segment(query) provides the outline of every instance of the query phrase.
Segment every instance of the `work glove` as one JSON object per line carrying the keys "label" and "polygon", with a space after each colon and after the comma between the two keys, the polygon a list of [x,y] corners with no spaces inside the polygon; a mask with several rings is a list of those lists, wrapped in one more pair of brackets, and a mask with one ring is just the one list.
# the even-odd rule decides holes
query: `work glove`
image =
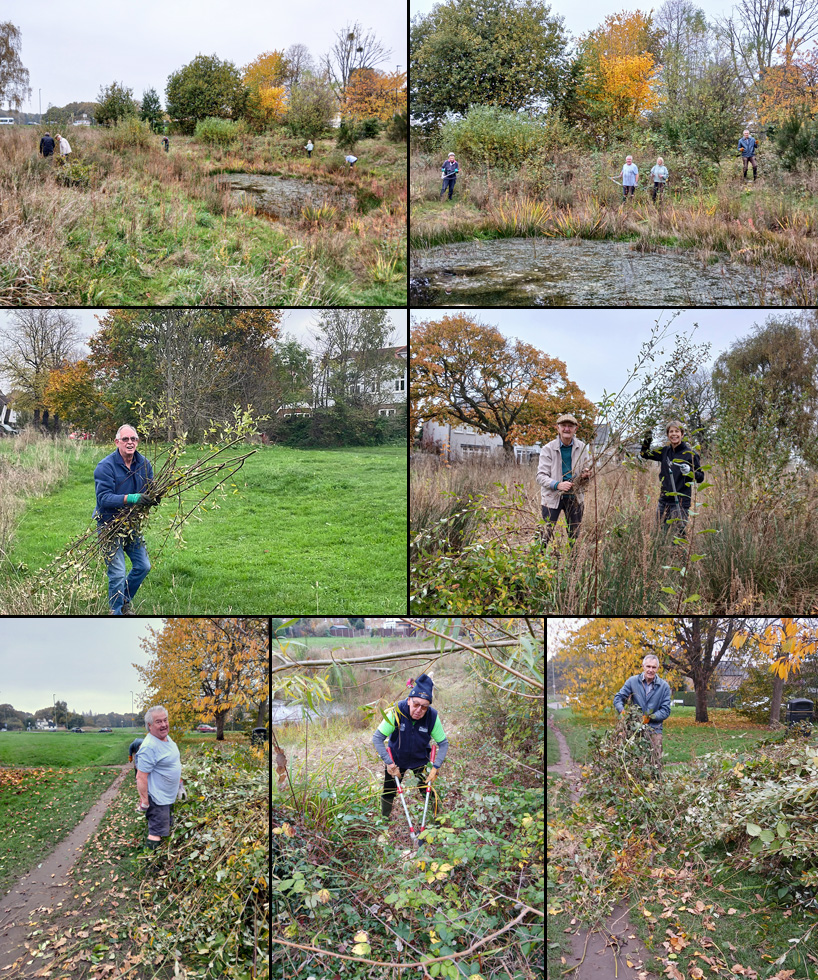
{"label": "work glove", "polygon": [[650,720],[650,718],[647,714],[643,714],[642,720],[643,724],[648,724]]}
{"label": "work glove", "polygon": [[136,808],[137,813],[138,813],[142,816],[149,807],[149,804],[144,804],[144,805],[140,802],[138,802]]}
{"label": "work glove", "polygon": [[177,792],[177,802],[187,802],[187,794],[186,789],[183,783],[181,783]]}
{"label": "work glove", "polygon": [[131,494],[127,494],[125,499],[127,504],[132,505],[138,505],[142,500],[144,494],[136,493]]}
{"label": "work glove", "polygon": [[683,464],[679,464],[679,468],[683,475],[688,475],[691,471],[691,466],[685,463],[681,463]]}
{"label": "work glove", "polygon": [[428,786],[437,778],[438,772],[438,768],[433,766],[431,770],[426,777],[426,782]]}
{"label": "work glove", "polygon": [[400,768],[395,764],[391,764],[387,766],[387,772],[394,777],[400,778]]}

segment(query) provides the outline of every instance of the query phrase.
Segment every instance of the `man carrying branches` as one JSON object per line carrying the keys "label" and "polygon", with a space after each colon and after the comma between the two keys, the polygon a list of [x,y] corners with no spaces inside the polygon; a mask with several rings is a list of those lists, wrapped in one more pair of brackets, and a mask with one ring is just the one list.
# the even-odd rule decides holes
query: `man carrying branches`
{"label": "man carrying branches", "polygon": [[614,698],[614,706],[618,714],[622,712],[627,701],[632,700],[643,711],[643,723],[647,725],[652,747],[651,754],[651,763],[660,771],[662,764],[662,722],[669,717],[671,709],[671,689],[667,682],[658,677],[659,661],[655,655],[649,654],[643,658],[643,672],[629,678]]}

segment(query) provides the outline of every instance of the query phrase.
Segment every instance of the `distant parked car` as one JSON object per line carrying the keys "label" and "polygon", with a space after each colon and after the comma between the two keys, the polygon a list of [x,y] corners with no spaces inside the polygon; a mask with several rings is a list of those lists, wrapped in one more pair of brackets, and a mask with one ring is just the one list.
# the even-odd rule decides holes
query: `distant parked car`
{"label": "distant parked car", "polygon": [[83,733],[83,729],[80,727],[75,727],[71,729],[72,732],[79,733]]}
{"label": "distant parked car", "polygon": [[108,733],[112,732],[112,729],[108,727],[104,728],[100,728],[99,733]]}
{"label": "distant parked car", "polygon": [[210,732],[215,732],[218,730],[214,727],[209,725],[201,724],[195,729],[199,732],[209,733]]}

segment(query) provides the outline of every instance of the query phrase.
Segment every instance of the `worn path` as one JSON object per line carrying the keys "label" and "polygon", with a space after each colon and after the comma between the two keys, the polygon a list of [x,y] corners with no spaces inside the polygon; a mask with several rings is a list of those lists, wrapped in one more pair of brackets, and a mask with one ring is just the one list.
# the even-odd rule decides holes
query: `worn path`
{"label": "worn path", "polygon": [[[626,902],[620,902],[605,923],[600,923],[589,929],[583,926],[572,937],[572,953],[564,970],[572,971],[562,975],[572,980],[658,980],[657,975],[642,968],[650,955],[639,939],[628,917],[630,911]],[[549,732],[548,737],[557,739],[560,750],[560,762],[546,768],[549,773],[563,776],[568,782],[572,800],[576,802],[579,797],[579,765],[572,760],[566,739],[550,716],[548,720]],[[548,980],[559,980],[556,976]]]}
{"label": "worn path", "polygon": [[21,980],[29,975],[25,970],[40,970],[43,961],[25,962],[27,958],[26,937],[29,931],[29,919],[38,911],[50,910],[62,902],[67,882],[66,875],[79,856],[84,845],[97,828],[127,774],[133,771],[132,764],[125,764],[112,784],[93,805],[83,819],[48,857],[22,877],[15,887],[0,900],[0,977]]}

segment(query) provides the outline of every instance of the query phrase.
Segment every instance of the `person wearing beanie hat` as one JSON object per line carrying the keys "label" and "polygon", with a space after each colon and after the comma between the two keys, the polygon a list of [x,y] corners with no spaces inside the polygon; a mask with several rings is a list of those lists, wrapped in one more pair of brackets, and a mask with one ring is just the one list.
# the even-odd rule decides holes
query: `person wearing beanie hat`
{"label": "person wearing beanie hat", "polygon": [[704,473],[700,466],[700,457],[684,440],[685,431],[681,421],[670,420],[665,428],[669,445],[656,449],[651,449],[653,434],[652,419],[649,423],[644,433],[641,454],[641,458],[660,462],[660,480],[661,488],[656,515],[657,525],[669,528],[679,537],[684,537],[691,503],[691,490],[694,478],[697,483],[704,482]]}
{"label": "person wearing beanie hat", "polygon": [[593,463],[587,445],[576,437],[578,422],[572,414],[561,414],[557,420],[558,437],[541,448],[536,482],[541,486],[541,499],[542,517],[546,527],[541,533],[541,544],[545,547],[550,541],[561,512],[565,513],[569,538],[572,542],[578,536],[583,514],[584,492],[582,488],[593,475]]}
{"label": "person wearing beanie hat", "polygon": [[[384,785],[381,801],[382,815],[387,818],[391,815],[396,789],[394,775],[402,780],[406,771],[411,769],[417,778],[420,792],[425,795],[426,784],[433,782],[448,752],[448,741],[439,718],[437,710],[431,707],[433,696],[433,681],[431,676],[423,674],[410,683],[410,692],[407,698],[399,702],[395,708],[386,712],[386,719],[381,722],[373,736],[373,745],[385,764]],[[438,745],[437,754],[431,771],[426,776],[426,767],[430,759],[430,738]],[[390,759],[387,744],[394,760]]]}

